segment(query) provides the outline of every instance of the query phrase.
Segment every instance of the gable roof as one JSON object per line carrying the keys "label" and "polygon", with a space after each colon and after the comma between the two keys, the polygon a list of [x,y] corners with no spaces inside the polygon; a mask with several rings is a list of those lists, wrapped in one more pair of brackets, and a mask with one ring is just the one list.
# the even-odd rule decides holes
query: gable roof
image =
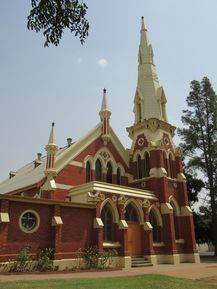
{"label": "gable roof", "polygon": [[[15,176],[0,183],[0,194],[4,194],[12,192],[19,191],[28,187],[35,187],[41,183],[44,180],[45,176],[44,172],[46,168],[46,156],[41,158],[41,164],[36,167],[35,168],[34,161],[26,165],[17,171]],[[54,166],[54,170],[58,173],[89,145],[101,136],[102,128],[102,123],[100,122],[92,129],[88,133],[68,147],[61,148],[57,152],[56,160]],[[111,128],[110,130],[111,136],[111,140],[113,144],[122,158],[128,167],[129,165],[129,158],[128,153],[120,141],[117,136]]]}

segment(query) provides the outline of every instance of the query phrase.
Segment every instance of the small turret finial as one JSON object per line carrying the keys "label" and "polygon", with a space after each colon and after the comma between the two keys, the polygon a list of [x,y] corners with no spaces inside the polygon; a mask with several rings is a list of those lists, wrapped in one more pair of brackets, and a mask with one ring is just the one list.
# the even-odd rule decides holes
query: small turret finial
{"label": "small turret finial", "polygon": [[144,20],[144,16],[142,16],[141,19],[141,30],[145,29]]}
{"label": "small turret finial", "polygon": [[53,123],[52,121],[52,127],[56,126],[55,125],[54,121]]}
{"label": "small turret finial", "polygon": [[106,93],[106,89],[104,87],[103,91],[104,95]]}

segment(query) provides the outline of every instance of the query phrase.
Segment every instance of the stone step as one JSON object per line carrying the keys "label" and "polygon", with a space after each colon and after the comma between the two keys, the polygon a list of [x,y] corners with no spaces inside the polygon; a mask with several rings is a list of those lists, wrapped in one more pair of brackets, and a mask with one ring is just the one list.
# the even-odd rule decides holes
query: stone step
{"label": "stone step", "polygon": [[145,259],[143,258],[145,257],[140,257],[140,256],[138,257],[132,257],[132,267],[140,267],[153,266],[153,265],[149,260]]}

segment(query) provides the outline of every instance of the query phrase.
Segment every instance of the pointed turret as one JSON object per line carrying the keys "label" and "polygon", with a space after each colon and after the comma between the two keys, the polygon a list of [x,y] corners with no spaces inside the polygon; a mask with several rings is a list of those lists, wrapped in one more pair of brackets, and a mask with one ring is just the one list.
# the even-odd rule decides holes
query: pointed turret
{"label": "pointed turret", "polygon": [[47,153],[47,158],[45,174],[47,178],[47,179],[44,185],[43,186],[43,190],[46,191],[52,191],[56,189],[56,185],[55,183],[54,176],[56,176],[56,172],[54,168],[55,163],[56,153],[58,149],[58,147],[55,142],[54,123],[54,121],[52,124],[49,138],[48,143],[45,148]]}
{"label": "pointed turret", "polygon": [[165,104],[166,102],[166,98],[162,87],[160,86],[156,70],[154,63],[154,56],[152,47],[148,40],[147,31],[144,24],[144,18],[142,17],[141,27],[140,34],[140,41],[138,57],[138,78],[136,91],[134,101],[135,124],[151,118],[155,118],[159,120],[167,121]]}
{"label": "pointed turret", "polygon": [[110,139],[110,126],[109,122],[111,114],[111,111],[109,110],[107,98],[106,89],[103,89],[103,98],[102,102],[101,111],[99,113],[102,124],[102,138],[104,142],[105,146],[107,143]]}
{"label": "pointed turret", "polygon": [[48,143],[45,148],[47,152],[47,162],[46,169],[52,169],[54,166],[55,157],[58,147],[55,143],[54,124],[55,126],[54,121],[52,124],[49,138]]}

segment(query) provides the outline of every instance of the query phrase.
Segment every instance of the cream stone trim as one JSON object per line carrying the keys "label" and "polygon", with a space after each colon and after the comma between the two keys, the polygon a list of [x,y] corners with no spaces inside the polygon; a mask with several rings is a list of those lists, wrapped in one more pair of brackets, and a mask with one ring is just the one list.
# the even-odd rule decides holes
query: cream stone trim
{"label": "cream stone trim", "polygon": [[130,184],[133,180],[133,175],[128,173],[125,173],[125,177],[129,178],[128,179],[128,181]]}
{"label": "cream stone trim", "polygon": [[180,254],[180,262],[182,263],[186,262],[191,263],[195,263],[199,264],[200,262],[200,257],[199,253],[183,253],[185,254]]}
{"label": "cream stone trim", "polygon": [[126,221],[124,220],[120,220],[119,223],[119,228],[120,230],[124,230],[128,228],[128,225]]}
{"label": "cream stone trim", "polygon": [[153,228],[150,222],[144,222],[144,231],[151,231]]}
{"label": "cream stone trim", "polygon": [[57,172],[61,171],[66,165],[78,155],[87,147],[98,138],[101,136],[101,129],[102,125],[101,121],[98,125],[91,130],[85,135],[77,141],[74,143],[72,145],[59,155],[57,157],[55,163],[55,168]]}
{"label": "cream stone trim", "polygon": [[167,170],[166,172],[165,168],[161,167],[162,168],[151,168],[150,171],[150,177],[154,177],[159,178],[168,176],[167,175]]}
{"label": "cream stone trim", "polygon": [[95,169],[95,164],[92,156],[88,155],[84,158],[83,165],[83,166],[85,169],[88,161],[90,164],[90,166],[92,170]]}
{"label": "cream stone trim", "polygon": [[82,162],[74,161],[74,160],[69,163],[69,164],[73,166],[79,167],[83,167],[83,163]]}
{"label": "cream stone trim", "polygon": [[180,262],[180,255],[178,254],[163,254],[161,255],[156,255],[157,257],[157,263],[160,264],[179,264]]}
{"label": "cream stone trim", "polygon": [[63,222],[61,216],[53,216],[52,221],[52,226],[56,226],[63,225]]}
{"label": "cream stone trim", "polygon": [[117,169],[120,169],[121,176],[125,176],[125,170],[122,164],[118,162],[117,165]]}
{"label": "cream stone trim", "polygon": [[173,209],[171,205],[168,203],[161,203],[160,206],[161,213],[162,215],[165,214],[172,214],[173,213]]}
{"label": "cream stone trim", "polygon": [[114,223],[119,223],[119,214],[116,206],[114,202],[109,198],[105,199],[101,204],[100,209],[100,214],[102,211],[102,210],[105,205],[109,204],[112,210],[113,219]]}
{"label": "cream stone trim", "polygon": [[152,209],[153,210],[157,218],[157,225],[162,227],[163,225],[162,217],[160,212],[158,208],[157,209],[156,205],[153,204],[153,205],[149,207],[148,212],[149,215]]}
{"label": "cream stone trim", "polygon": [[[112,166],[112,170],[114,174],[116,169],[117,169],[117,165],[115,160],[110,150],[106,147],[103,147],[99,149],[94,156],[93,160],[94,164],[96,163],[97,159],[101,159],[100,160],[102,164],[102,168],[105,169],[107,169],[107,165],[109,161],[110,162]],[[105,160],[103,158],[101,155],[102,152],[106,152],[109,156],[109,158]],[[94,168],[95,170],[95,165]]]}
{"label": "cream stone trim", "polygon": [[175,211],[175,215],[178,216],[180,216],[180,208],[178,203],[175,197],[174,196],[170,196],[169,198],[169,202],[174,210]]}
{"label": "cream stone trim", "polygon": [[97,192],[114,194],[118,196],[124,196],[128,198],[135,198],[143,200],[144,199],[153,200],[157,201],[158,200],[154,194],[151,191],[138,189],[124,186],[94,181],[77,186],[69,190],[69,194],[68,195],[73,203],[88,203],[87,200],[88,194],[96,193]]}
{"label": "cream stone trim", "polygon": [[185,243],[184,239],[177,239],[176,242],[177,244],[181,244]]}
{"label": "cream stone trim", "polygon": [[103,248],[120,248],[121,246],[119,242],[103,242]]}
{"label": "cream stone trim", "polygon": [[154,242],[153,245],[153,247],[164,247],[165,245],[165,243],[163,242]]}
{"label": "cream stone trim", "polygon": [[186,182],[186,178],[184,174],[183,173],[179,173],[178,172],[177,177],[178,182]]}
{"label": "cream stone trim", "polygon": [[94,219],[93,228],[99,229],[101,229],[105,226],[104,225],[101,218],[96,218]]}
{"label": "cream stone trim", "polygon": [[[18,221],[20,229],[23,232],[29,234],[33,233],[39,228],[40,224],[40,217],[38,213],[34,210],[27,210],[23,211],[19,218],[19,221]],[[35,215],[37,222],[35,227],[30,231],[26,230],[23,226],[21,220],[24,214],[26,214],[27,213],[31,213]]]}
{"label": "cream stone trim", "polygon": [[191,209],[189,206],[182,206],[181,209],[181,216],[192,216],[193,214],[192,210]]}
{"label": "cream stone trim", "polygon": [[110,130],[111,140],[117,150],[125,163],[129,168],[129,157],[128,153],[122,144],[119,139],[116,135],[112,128],[110,126]]}
{"label": "cream stone trim", "polygon": [[144,214],[142,208],[142,204],[141,204],[136,200],[132,198],[129,199],[125,202],[124,207],[125,208],[128,206],[126,205],[132,204],[136,210],[138,214],[139,218],[140,225],[141,224],[143,224],[144,220]]}
{"label": "cream stone trim", "polygon": [[9,223],[10,221],[9,214],[6,212],[0,212],[0,223]]}
{"label": "cream stone trim", "polygon": [[45,170],[45,172],[44,172],[46,176],[47,177],[45,182],[42,187],[42,190],[47,191],[51,191],[56,190],[56,184],[54,178],[55,175],[56,177],[56,171],[53,169],[48,169],[50,170]]}
{"label": "cream stone trim", "polygon": [[68,190],[74,187],[75,186],[68,185],[57,183],[56,182],[56,187],[57,189],[61,189]]}

